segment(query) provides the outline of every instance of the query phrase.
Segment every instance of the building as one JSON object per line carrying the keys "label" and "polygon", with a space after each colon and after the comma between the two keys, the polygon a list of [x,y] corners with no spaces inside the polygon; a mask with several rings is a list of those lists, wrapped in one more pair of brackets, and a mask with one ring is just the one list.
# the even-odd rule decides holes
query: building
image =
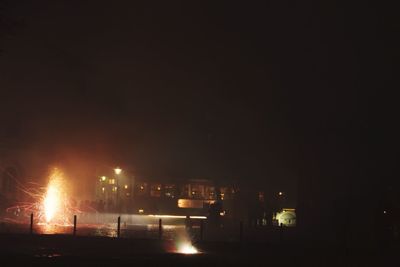
{"label": "building", "polygon": [[236,193],[236,189],[234,185],[228,184],[217,185],[214,181],[207,179],[164,179],[121,176],[112,175],[110,176],[104,175],[97,177],[96,196],[97,203],[104,205],[104,211],[112,211],[119,210],[126,212],[137,214],[163,214],[186,215],[208,215],[211,205],[216,205],[217,202],[222,204],[221,214],[228,217],[233,215],[232,209]]}
{"label": "building", "polygon": [[281,225],[291,227],[296,226],[296,212],[294,208],[284,208],[279,212],[277,212],[274,214],[273,221],[275,225]]}

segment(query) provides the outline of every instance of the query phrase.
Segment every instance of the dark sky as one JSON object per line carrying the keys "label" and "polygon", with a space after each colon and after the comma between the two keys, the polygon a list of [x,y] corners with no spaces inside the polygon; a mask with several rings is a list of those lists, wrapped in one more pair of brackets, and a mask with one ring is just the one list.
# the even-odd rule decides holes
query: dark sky
{"label": "dark sky", "polygon": [[[150,3],[146,1],[73,1],[7,1],[2,13],[12,27],[2,36],[0,62],[1,117],[11,135],[17,134],[27,147],[44,149],[55,158],[68,154],[130,166],[138,173],[161,176],[238,178],[242,180],[261,181],[274,187],[294,188],[299,177],[326,174],[335,164],[355,169],[353,160],[362,161],[358,155],[369,143],[370,116],[379,101],[376,91],[389,83],[391,69],[387,65],[390,54],[390,29],[385,29],[391,19],[382,15],[382,7],[346,3],[311,1],[265,1],[261,4],[210,3],[204,2],[174,4],[169,1]],[[382,114],[390,111],[390,105],[385,105]]]}

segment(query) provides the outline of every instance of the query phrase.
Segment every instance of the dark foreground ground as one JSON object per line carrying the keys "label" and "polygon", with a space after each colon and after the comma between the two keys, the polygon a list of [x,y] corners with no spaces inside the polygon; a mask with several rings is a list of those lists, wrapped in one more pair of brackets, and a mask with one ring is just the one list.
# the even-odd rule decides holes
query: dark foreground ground
{"label": "dark foreground ground", "polygon": [[148,240],[99,237],[87,237],[64,235],[0,234],[0,266],[51,266],[55,265],[64,266],[193,266],[337,266],[400,266],[400,252],[399,247],[390,246],[384,248],[343,250],[345,249],[319,245],[305,246],[299,245],[255,243],[223,242],[209,242],[197,243],[196,245],[203,253],[192,255],[179,254],[175,252],[175,243],[171,241]]}

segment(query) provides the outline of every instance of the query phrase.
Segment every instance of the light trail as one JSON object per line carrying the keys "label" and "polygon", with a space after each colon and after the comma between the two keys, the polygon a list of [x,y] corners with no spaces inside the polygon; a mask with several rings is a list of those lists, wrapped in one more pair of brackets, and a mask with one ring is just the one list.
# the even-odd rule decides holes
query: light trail
{"label": "light trail", "polygon": [[[183,215],[146,215],[150,217],[163,218],[175,218],[184,219],[187,217]],[[189,216],[190,219],[207,219],[207,217],[205,216]]]}

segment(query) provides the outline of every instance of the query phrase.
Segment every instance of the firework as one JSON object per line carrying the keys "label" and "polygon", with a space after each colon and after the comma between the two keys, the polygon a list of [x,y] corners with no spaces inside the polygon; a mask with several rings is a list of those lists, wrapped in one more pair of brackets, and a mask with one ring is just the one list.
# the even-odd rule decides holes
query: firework
{"label": "firework", "polygon": [[50,174],[47,186],[43,187],[33,184],[34,186],[28,188],[21,186],[20,190],[27,194],[32,201],[30,202],[21,202],[16,206],[8,208],[7,211],[14,211],[12,212],[23,210],[25,214],[34,213],[37,220],[38,224],[49,224],[66,226],[71,225],[71,219],[73,215],[80,212],[69,198],[68,189],[63,173],[55,167]]}

